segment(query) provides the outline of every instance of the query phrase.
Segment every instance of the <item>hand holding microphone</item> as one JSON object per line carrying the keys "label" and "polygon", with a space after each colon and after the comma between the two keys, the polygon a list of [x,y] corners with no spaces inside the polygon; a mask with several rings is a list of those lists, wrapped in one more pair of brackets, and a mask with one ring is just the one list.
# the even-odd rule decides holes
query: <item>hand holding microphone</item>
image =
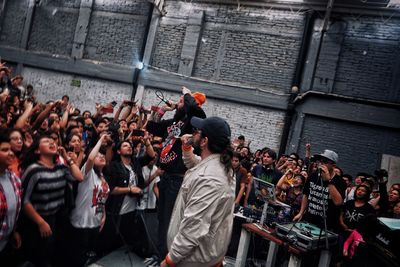
{"label": "hand holding microphone", "polygon": [[180,138],[183,145],[187,146],[191,146],[193,143],[193,136],[190,134],[186,134],[180,137]]}
{"label": "hand holding microphone", "polygon": [[331,177],[330,176],[329,170],[328,170],[327,166],[326,166],[323,164],[319,163],[318,166],[318,172],[320,177],[325,181],[329,181]]}
{"label": "hand holding microphone", "polygon": [[181,140],[182,144],[182,151],[190,151],[194,148],[192,148],[193,142],[193,136],[190,134],[186,134],[178,138],[182,139]]}

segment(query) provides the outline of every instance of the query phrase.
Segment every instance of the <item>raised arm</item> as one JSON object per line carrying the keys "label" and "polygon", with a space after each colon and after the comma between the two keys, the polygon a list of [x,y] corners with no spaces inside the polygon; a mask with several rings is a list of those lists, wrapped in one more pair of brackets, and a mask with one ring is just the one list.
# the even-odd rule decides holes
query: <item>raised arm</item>
{"label": "raised arm", "polygon": [[72,104],[68,104],[67,107],[66,107],[60,122],[60,127],[61,129],[65,129],[67,125],[69,116],[69,114],[72,114],[73,113],[73,109],[75,109],[70,105]]}
{"label": "raised arm", "polygon": [[54,102],[51,104],[46,105],[46,107],[39,115],[35,121],[32,125],[32,129],[38,129],[42,123],[49,115],[51,111],[54,107],[59,105],[61,104],[61,100],[57,100],[59,101]]}
{"label": "raised arm", "polygon": [[143,138],[143,139],[146,150],[146,153],[149,157],[154,158],[156,156],[152,145],[150,141],[150,136],[148,132],[146,130]]}
{"label": "raised arm", "polygon": [[138,110],[138,109],[137,105],[134,105],[130,110],[130,112],[128,116],[126,117],[126,121],[129,122],[138,115],[136,114]]}
{"label": "raised arm", "polygon": [[16,122],[15,127],[17,129],[22,129],[24,126],[29,117],[32,115],[33,109],[33,103],[29,101],[25,100],[24,105],[24,111],[22,115],[20,116]]}
{"label": "raised arm", "polygon": [[91,151],[86,162],[84,173],[85,172],[86,175],[93,167],[94,163],[94,161],[101,147],[102,143],[104,140],[106,136],[107,135],[102,135],[99,139],[95,146],[94,147]]}
{"label": "raised arm", "polygon": [[124,100],[119,107],[117,111],[114,116],[114,122],[118,123],[118,120],[119,122],[121,112],[124,108],[126,105]]}
{"label": "raised arm", "polygon": [[73,177],[75,180],[80,182],[83,181],[84,177],[79,167],[71,157],[69,157],[64,147],[59,147],[59,152],[62,156],[67,162],[70,168],[71,173]]}

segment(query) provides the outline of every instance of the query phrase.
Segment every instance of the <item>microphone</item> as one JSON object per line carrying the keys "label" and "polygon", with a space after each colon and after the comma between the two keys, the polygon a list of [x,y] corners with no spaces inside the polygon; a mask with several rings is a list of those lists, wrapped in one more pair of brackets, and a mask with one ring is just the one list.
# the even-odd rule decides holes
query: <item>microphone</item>
{"label": "microphone", "polygon": [[169,107],[173,106],[172,105],[166,98],[165,100],[163,93],[160,91],[156,91],[155,93],[157,97]]}
{"label": "microphone", "polygon": [[172,107],[172,104],[170,103],[171,102],[165,99],[162,99],[162,100],[168,107]]}
{"label": "microphone", "polygon": [[321,177],[322,172],[323,172],[322,168],[322,164],[320,162],[317,167],[318,177]]}

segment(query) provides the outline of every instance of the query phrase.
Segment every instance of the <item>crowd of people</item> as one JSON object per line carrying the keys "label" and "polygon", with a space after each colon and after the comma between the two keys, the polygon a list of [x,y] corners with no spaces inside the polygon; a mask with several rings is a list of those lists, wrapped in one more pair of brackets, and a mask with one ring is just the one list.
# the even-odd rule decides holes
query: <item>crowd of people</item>
{"label": "crowd of people", "polygon": [[[69,101],[68,95],[42,103],[36,99],[32,84],[24,87],[24,78],[19,75],[14,76],[4,62],[0,65],[0,263],[7,262],[10,267],[29,261],[33,266],[82,266],[124,244],[146,259],[145,264],[149,266],[198,266],[206,266],[220,266],[230,234],[232,216],[234,205],[257,208],[257,199],[254,192],[253,177],[276,185],[276,197],[291,207],[290,220],[304,220],[324,228],[322,209],[326,211],[327,228],[341,235],[336,262],[349,262],[354,253],[344,247],[345,241],[357,233],[364,236],[367,218],[374,216],[400,218],[400,184],[394,184],[387,190],[387,171],[378,169],[374,174],[360,173],[354,178],[341,170],[338,154],[330,150],[312,156],[310,143],[306,145],[303,160],[298,154],[278,155],[273,149],[266,147],[251,153],[250,144],[242,135],[230,143],[230,128],[221,120],[207,117],[202,107],[206,100],[206,95],[182,87],[182,95],[176,102],[172,101],[161,107],[146,108],[132,101],[95,105],[95,114],[87,110],[82,112]],[[145,214],[157,214],[158,229],[148,229]],[[162,119],[165,112],[174,112],[172,119]],[[156,242],[152,240],[150,232],[157,232]],[[232,182],[220,184],[219,180],[229,180],[231,175]],[[218,234],[223,243],[213,242]],[[206,180],[198,179],[207,176]]]}

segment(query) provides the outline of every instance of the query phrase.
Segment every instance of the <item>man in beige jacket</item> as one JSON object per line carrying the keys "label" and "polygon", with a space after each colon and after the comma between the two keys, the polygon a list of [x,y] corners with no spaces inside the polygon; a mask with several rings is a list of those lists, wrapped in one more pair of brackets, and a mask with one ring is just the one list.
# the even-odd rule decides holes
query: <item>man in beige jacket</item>
{"label": "man in beige jacket", "polygon": [[[193,267],[202,266],[220,266],[227,250],[231,235],[233,220],[233,212],[235,196],[235,182],[232,177],[231,162],[232,151],[230,139],[231,133],[230,128],[226,121],[218,117],[212,117],[204,119],[193,117],[191,121],[192,127],[197,128],[192,137],[192,145],[189,145],[188,136],[182,137],[184,162],[189,169],[186,173],[179,193],[174,208],[169,228],[167,242],[169,251],[161,266]],[[193,154],[193,147],[201,149],[200,158]]]}

